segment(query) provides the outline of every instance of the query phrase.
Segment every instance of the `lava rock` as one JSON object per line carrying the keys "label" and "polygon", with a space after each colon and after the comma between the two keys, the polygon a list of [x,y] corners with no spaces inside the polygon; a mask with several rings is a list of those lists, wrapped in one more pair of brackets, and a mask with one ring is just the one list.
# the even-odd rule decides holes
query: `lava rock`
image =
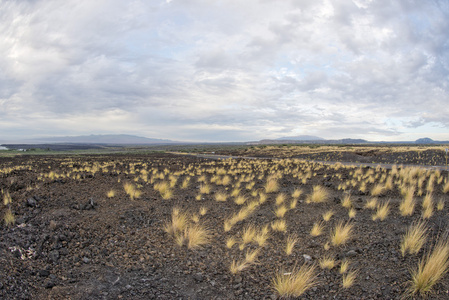
{"label": "lava rock", "polygon": [[32,196],[30,199],[29,197],[26,201],[26,205],[29,207],[35,207],[37,206],[37,202]]}
{"label": "lava rock", "polygon": [[60,254],[58,250],[54,250],[50,252],[48,256],[49,256],[49,260],[54,263],[58,262],[59,258],[60,258]]}

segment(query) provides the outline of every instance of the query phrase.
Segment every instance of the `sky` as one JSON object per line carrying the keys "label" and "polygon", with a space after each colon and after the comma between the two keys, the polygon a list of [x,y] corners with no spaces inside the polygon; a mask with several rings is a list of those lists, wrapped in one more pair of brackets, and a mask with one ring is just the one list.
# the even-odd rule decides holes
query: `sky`
{"label": "sky", "polygon": [[359,138],[374,141],[407,141],[427,137],[437,140],[449,140],[449,0],[437,0],[285,0],[279,1],[257,0],[94,0],[32,0],[24,1],[0,0],[0,140],[98,134],[126,134],[183,141],[205,141],[214,142],[247,141],[304,135],[313,135],[328,139]]}

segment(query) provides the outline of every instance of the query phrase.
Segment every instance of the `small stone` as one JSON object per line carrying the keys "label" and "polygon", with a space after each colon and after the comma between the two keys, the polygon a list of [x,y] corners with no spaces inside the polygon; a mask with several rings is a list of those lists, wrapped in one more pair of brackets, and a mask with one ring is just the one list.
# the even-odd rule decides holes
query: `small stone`
{"label": "small stone", "polygon": [[26,201],[26,205],[29,207],[36,207],[37,203],[37,202],[34,198],[30,197],[32,198],[28,198]]}
{"label": "small stone", "polygon": [[201,273],[197,273],[193,275],[193,278],[198,282],[202,282],[203,280],[203,275]]}
{"label": "small stone", "polygon": [[304,254],[303,256],[304,258],[304,260],[306,263],[310,263],[312,261],[312,257],[306,254]]}
{"label": "small stone", "polygon": [[358,254],[357,253],[355,250],[351,250],[346,253],[346,257],[354,257]]}
{"label": "small stone", "polygon": [[54,250],[49,253],[49,258],[51,262],[56,263],[59,259],[60,255],[58,250]]}
{"label": "small stone", "polygon": [[40,276],[43,277],[48,277],[50,274],[51,273],[47,270],[40,270],[39,273]]}
{"label": "small stone", "polygon": [[50,280],[48,280],[45,285],[45,288],[49,289],[54,287],[56,285],[54,281]]}
{"label": "small stone", "polygon": [[87,264],[90,262],[90,259],[86,257],[83,257],[82,261]]}

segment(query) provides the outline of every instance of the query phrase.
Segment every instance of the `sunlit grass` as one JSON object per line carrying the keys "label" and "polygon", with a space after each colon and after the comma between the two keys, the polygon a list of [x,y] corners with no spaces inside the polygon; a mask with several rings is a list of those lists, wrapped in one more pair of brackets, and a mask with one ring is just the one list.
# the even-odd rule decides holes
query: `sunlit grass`
{"label": "sunlit grass", "polygon": [[341,245],[345,243],[352,237],[354,224],[349,222],[345,224],[342,223],[344,222],[339,222],[336,226],[331,233],[330,240],[332,245],[336,246]]}
{"label": "sunlit grass", "polygon": [[328,211],[322,215],[324,221],[328,222],[332,217],[334,215],[334,211],[332,210],[330,210]]}
{"label": "sunlit grass", "polygon": [[324,187],[320,186],[314,186],[313,189],[312,193],[308,196],[306,202],[309,203],[321,203],[327,201],[327,200],[329,196],[329,192]]}
{"label": "sunlit grass", "polygon": [[297,297],[301,296],[304,292],[318,284],[317,275],[315,271],[316,267],[315,265],[304,264],[299,270],[294,270],[291,272],[286,273],[285,271],[278,272],[272,280],[272,285],[277,294],[282,298]]}
{"label": "sunlit grass", "polygon": [[345,290],[346,289],[350,287],[355,283],[358,273],[357,271],[350,271],[350,272],[343,274],[342,282],[342,286]]}
{"label": "sunlit grass", "polygon": [[313,237],[319,236],[323,233],[324,227],[324,223],[320,221],[315,223],[314,224],[310,232],[310,235],[315,236]]}
{"label": "sunlit grass", "polygon": [[390,209],[389,202],[384,202],[386,203],[380,204],[378,205],[376,213],[372,216],[372,220],[377,220],[384,221],[388,215],[390,211]]}
{"label": "sunlit grass", "polygon": [[440,281],[447,272],[449,265],[449,241],[446,239],[440,240],[432,250],[420,260],[417,268],[411,271],[411,279],[409,282],[409,286],[407,290],[408,295],[412,296],[416,294],[424,295],[430,292],[436,283]]}
{"label": "sunlit grass", "polygon": [[413,254],[417,254],[422,247],[426,241],[427,237],[427,230],[425,222],[418,222],[412,224],[407,230],[405,234],[402,239],[400,247],[402,255],[404,257],[407,252]]}
{"label": "sunlit grass", "polygon": [[296,236],[290,235],[287,238],[285,250],[285,252],[287,255],[291,255],[293,251],[293,249],[295,245],[298,241],[298,238]]}

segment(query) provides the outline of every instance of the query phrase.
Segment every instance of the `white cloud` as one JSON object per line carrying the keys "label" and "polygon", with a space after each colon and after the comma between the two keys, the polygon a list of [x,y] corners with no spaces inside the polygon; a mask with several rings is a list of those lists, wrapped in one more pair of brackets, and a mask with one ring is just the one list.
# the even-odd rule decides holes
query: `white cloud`
{"label": "white cloud", "polygon": [[236,1],[129,1],[7,1],[0,3],[0,129],[4,137],[12,135],[27,136],[122,132],[144,135],[149,137],[197,140],[252,140],[298,134],[313,134],[328,138],[356,137],[370,139],[385,139],[420,138],[424,127],[430,131],[435,127],[435,137],[445,137],[440,128],[449,132],[449,109],[447,105],[449,70],[448,60],[449,6],[445,1],[406,1],[382,2],[365,0],[349,1]]}

